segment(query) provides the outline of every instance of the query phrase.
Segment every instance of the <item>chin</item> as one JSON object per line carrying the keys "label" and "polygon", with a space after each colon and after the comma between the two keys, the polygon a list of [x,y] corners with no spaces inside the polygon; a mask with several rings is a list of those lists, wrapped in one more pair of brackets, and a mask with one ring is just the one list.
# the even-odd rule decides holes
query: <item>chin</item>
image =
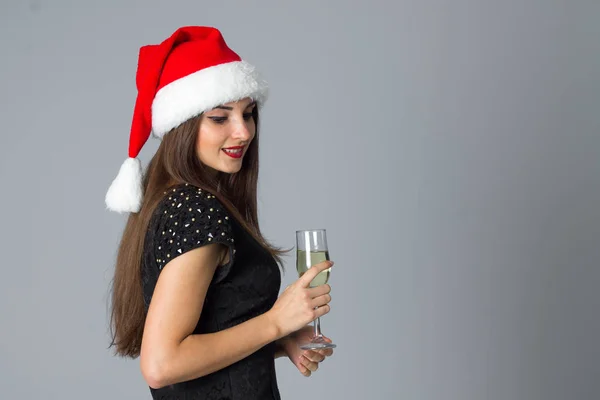
{"label": "chin", "polygon": [[200,158],[200,162],[207,167],[215,171],[228,174],[232,174],[236,173],[240,171],[242,167],[242,162],[237,165],[230,165],[227,163],[222,163],[217,160],[216,162],[206,162],[201,159]]}
{"label": "chin", "polygon": [[237,167],[225,167],[217,168],[217,170],[223,173],[230,174],[234,174],[240,171],[241,169],[241,165]]}

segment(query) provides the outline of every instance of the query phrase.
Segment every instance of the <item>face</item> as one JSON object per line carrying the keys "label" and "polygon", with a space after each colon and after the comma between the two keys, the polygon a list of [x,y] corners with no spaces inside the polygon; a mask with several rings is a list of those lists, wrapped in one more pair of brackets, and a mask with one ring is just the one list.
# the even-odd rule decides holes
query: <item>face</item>
{"label": "face", "polygon": [[224,104],[206,112],[201,116],[196,147],[196,152],[201,162],[214,170],[232,174],[237,172],[241,169],[243,160],[248,148],[256,133],[256,126],[251,113],[256,105],[249,97],[238,101]]}

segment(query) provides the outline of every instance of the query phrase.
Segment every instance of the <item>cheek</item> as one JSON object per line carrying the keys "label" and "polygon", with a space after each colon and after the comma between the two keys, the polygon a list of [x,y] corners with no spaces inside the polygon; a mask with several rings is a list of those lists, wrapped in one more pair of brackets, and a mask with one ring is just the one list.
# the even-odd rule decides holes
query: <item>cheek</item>
{"label": "cheek", "polygon": [[210,152],[219,151],[222,145],[223,141],[222,135],[219,134],[213,130],[204,130],[200,129],[197,140],[197,152],[207,153]]}

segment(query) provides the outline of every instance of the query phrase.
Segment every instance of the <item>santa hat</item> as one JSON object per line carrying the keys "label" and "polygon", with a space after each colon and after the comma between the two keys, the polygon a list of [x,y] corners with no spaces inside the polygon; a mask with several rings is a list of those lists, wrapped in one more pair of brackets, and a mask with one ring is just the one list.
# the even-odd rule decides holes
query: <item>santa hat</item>
{"label": "santa hat", "polygon": [[160,139],[172,129],[189,119],[222,104],[250,97],[261,107],[268,97],[268,87],[254,67],[229,48],[219,31],[214,27],[181,27],[160,44],[144,46],[140,48],[136,78],[137,94],[129,140],[129,155],[107,192],[105,200],[108,209],[118,212],[139,212],[142,202],[142,166],[137,156],[150,135]]}

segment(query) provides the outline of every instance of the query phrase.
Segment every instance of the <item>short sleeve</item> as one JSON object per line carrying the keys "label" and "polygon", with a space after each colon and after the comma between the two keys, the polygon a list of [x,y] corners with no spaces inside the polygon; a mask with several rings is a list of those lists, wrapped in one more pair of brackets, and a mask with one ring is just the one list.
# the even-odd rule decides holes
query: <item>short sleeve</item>
{"label": "short sleeve", "polygon": [[219,280],[226,275],[234,262],[235,248],[234,232],[232,228],[232,218],[219,200],[213,195],[201,189],[190,186],[186,186],[182,188],[176,188],[167,193],[159,208],[161,222],[156,233],[156,239],[154,245],[157,265],[160,270],[171,260],[191,250],[213,243],[220,243],[226,245],[229,249],[229,261],[227,265],[218,266],[214,279]]}

